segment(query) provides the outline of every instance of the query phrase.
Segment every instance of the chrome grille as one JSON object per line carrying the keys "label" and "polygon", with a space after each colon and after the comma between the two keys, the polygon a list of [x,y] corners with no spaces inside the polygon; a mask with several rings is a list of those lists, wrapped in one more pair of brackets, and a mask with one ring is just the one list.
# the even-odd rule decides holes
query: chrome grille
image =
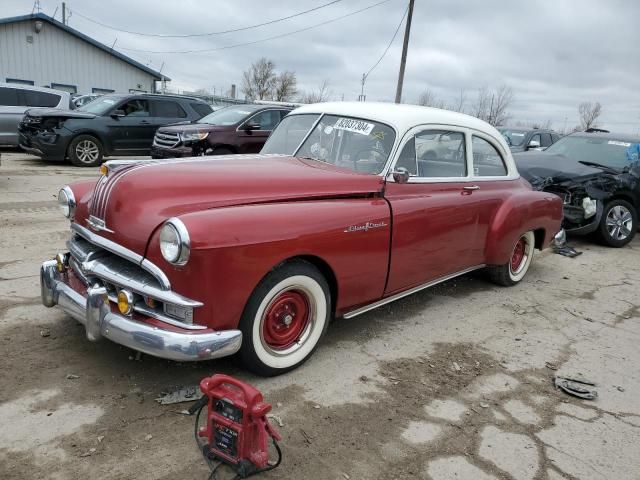
{"label": "chrome grille", "polygon": [[167,132],[161,132],[157,131],[154,137],[154,145],[165,148],[173,148],[179,145],[180,141],[180,137],[177,133]]}

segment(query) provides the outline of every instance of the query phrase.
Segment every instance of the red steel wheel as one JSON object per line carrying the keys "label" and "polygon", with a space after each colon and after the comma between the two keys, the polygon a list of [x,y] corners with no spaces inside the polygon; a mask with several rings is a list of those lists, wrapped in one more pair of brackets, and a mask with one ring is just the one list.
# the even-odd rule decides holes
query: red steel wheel
{"label": "red steel wheel", "polygon": [[304,292],[295,290],[290,290],[281,293],[275,298],[274,298],[264,314],[262,335],[265,343],[271,348],[277,350],[287,349],[298,342],[305,331],[309,324],[309,301]]}

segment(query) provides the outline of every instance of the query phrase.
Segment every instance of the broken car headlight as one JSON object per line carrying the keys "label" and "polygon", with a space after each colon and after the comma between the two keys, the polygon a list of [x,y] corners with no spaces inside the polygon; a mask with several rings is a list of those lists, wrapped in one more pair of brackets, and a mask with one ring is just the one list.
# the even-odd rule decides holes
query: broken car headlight
{"label": "broken car headlight", "polygon": [[74,215],[76,206],[76,201],[73,192],[67,185],[59,191],[58,196],[58,204],[63,214],[67,218],[72,219]]}
{"label": "broken car headlight", "polygon": [[584,218],[586,219],[591,217],[595,215],[597,211],[597,201],[588,197],[585,197],[582,201],[582,207],[584,210]]}
{"label": "broken car headlight", "polygon": [[190,249],[190,240],[188,232],[182,221],[174,217],[166,221],[161,229],[159,242],[162,255],[165,260],[175,265],[185,265],[189,259]]}
{"label": "broken car headlight", "polygon": [[207,138],[209,134],[209,132],[194,132],[192,133],[183,133],[181,134],[181,138],[183,142],[188,142],[199,141],[203,140]]}

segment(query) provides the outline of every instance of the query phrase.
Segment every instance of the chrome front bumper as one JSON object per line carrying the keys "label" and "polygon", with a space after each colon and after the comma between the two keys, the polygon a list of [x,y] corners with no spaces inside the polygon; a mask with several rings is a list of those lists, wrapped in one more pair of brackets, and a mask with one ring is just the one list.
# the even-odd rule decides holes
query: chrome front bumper
{"label": "chrome front bumper", "polygon": [[63,281],[56,267],[56,260],[42,263],[40,275],[42,303],[47,307],[59,306],[67,313],[85,326],[87,338],[91,341],[96,341],[104,337],[114,342],[138,351],[162,358],[178,361],[195,361],[208,360],[235,354],[240,348],[243,334],[238,330],[198,333],[197,329],[187,333],[161,329],[112,312],[108,302],[106,289],[98,283],[88,288],[86,298]]}

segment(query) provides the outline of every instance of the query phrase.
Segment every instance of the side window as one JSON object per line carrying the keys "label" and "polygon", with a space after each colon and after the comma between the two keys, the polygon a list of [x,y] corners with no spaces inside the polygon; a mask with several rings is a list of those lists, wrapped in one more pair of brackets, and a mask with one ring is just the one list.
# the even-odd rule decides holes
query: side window
{"label": "side window", "polygon": [[410,176],[417,176],[417,165],[415,143],[415,139],[413,136],[405,145],[402,150],[397,162],[396,163],[395,168],[405,168],[409,172]]}
{"label": "side window", "polygon": [[467,176],[467,171],[464,133],[440,130],[428,130],[420,133],[415,136],[415,148],[418,177],[434,178],[449,177],[457,178]]}
{"label": "side window", "polygon": [[475,176],[503,176],[507,175],[507,169],[502,157],[496,148],[483,138],[474,135],[472,139],[473,165]]}
{"label": "side window", "polygon": [[534,141],[537,141],[541,146],[542,144],[542,140],[541,142],[540,134],[536,134],[532,136],[529,141],[529,144]]}
{"label": "side window", "polygon": [[190,103],[190,105],[196,113],[202,117],[206,116],[212,112],[212,108],[208,105],[203,103],[197,103],[193,102],[195,103]]}
{"label": "side window", "polygon": [[118,109],[124,111],[125,116],[130,117],[150,117],[149,107],[149,103],[147,100],[139,99],[134,99],[136,100],[131,100],[121,105]]}
{"label": "side window", "polygon": [[20,104],[18,97],[18,91],[14,88],[0,87],[0,105],[11,106],[19,106]]}
{"label": "side window", "polygon": [[260,126],[260,130],[264,130],[269,131],[274,129],[280,121],[280,116],[279,111],[273,110],[267,110],[256,115],[249,120],[249,123],[256,124]]}
{"label": "side window", "polygon": [[281,121],[289,112],[290,114],[290,110],[281,110],[282,111],[279,111]]}
{"label": "side window", "polygon": [[152,102],[154,109],[154,117],[175,118],[185,118],[188,116],[184,110],[177,102],[165,100],[153,100]]}
{"label": "side window", "polygon": [[43,92],[36,91],[24,90],[23,93],[27,106],[34,107],[54,107],[58,105],[60,101],[60,96],[55,94]]}
{"label": "side window", "polygon": [[542,141],[541,144],[542,147],[547,147],[551,145],[553,143],[551,138],[551,134],[545,132],[541,134]]}

